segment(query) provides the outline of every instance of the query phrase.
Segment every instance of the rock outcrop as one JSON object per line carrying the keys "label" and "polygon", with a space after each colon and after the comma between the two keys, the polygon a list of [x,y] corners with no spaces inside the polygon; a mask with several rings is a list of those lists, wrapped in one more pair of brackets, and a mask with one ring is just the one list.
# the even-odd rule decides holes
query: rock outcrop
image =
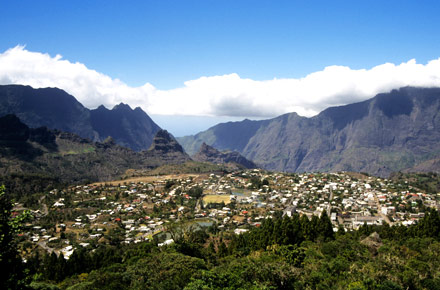
{"label": "rock outcrop", "polygon": [[252,168],[257,168],[257,165],[253,162],[249,160],[242,156],[239,152],[233,151],[229,151],[221,152],[213,147],[203,143],[200,148],[198,153],[192,156],[193,160],[201,162],[209,162],[217,164],[222,164],[233,163],[245,168],[251,169]]}

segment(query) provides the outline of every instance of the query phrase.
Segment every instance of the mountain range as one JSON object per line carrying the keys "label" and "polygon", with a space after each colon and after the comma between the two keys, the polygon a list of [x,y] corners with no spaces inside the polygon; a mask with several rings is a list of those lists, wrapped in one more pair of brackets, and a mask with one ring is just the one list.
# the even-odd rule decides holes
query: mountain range
{"label": "mountain range", "polygon": [[24,123],[31,128],[35,128],[44,126],[50,129],[55,129],[75,134],[93,141],[104,141],[107,137],[111,136],[117,144],[130,148],[136,151],[146,150],[151,146],[154,136],[161,128],[140,108],[131,109],[128,105],[121,103],[110,110],[102,106],[92,110],[87,109],[72,96],[64,91],[57,88],[49,88],[35,89],[29,86],[15,85],[5,85],[0,87],[0,117],[9,114],[14,114]]}
{"label": "mountain range", "polygon": [[[294,172],[329,171],[358,171],[380,176],[388,176],[391,172],[402,171],[440,171],[440,88],[425,88],[407,87],[380,94],[366,101],[337,107],[331,107],[310,118],[302,117],[295,113],[290,113],[266,120],[221,123],[195,135],[177,138],[183,149],[170,134],[164,131],[140,108],[131,109],[128,105],[121,103],[110,110],[102,106],[92,110],[87,109],[72,96],[57,88],[34,89],[28,86],[14,85],[0,86],[0,117],[9,114],[15,115],[32,130],[43,126],[54,131],[76,134],[94,144],[104,144],[115,143],[121,146],[119,151],[129,148],[138,152],[144,151],[143,157],[136,156],[140,161],[147,158],[150,165],[156,160],[158,165],[178,160],[185,151],[192,155],[194,159],[216,163],[242,162],[245,167],[257,166],[270,170]],[[127,154],[134,154],[130,149]],[[134,168],[139,165],[134,161]]]}
{"label": "mountain range", "polygon": [[[171,134],[157,126],[141,108],[131,109],[128,105],[121,103],[110,110],[102,106],[92,110],[87,109],[72,96],[57,88],[34,89],[28,86],[14,85],[0,86],[0,173],[5,182],[10,182],[11,176],[20,176],[27,178],[32,175],[50,180],[71,183],[87,181],[100,181],[118,178],[126,174],[144,174],[152,169],[165,166],[172,171],[176,165],[194,171],[212,168],[218,170],[222,168],[196,162],[188,163],[191,159]],[[218,159],[218,163],[229,163],[229,154],[217,152],[228,160]],[[248,162],[236,152],[231,155],[238,161]],[[19,184],[23,180],[19,177],[15,183]]]}
{"label": "mountain range", "polygon": [[111,180],[122,177],[128,169],[138,169],[142,170],[151,169],[167,164],[181,164],[191,160],[172,136],[166,130],[159,130],[155,136],[149,149],[139,152],[134,151],[128,148],[116,144],[110,136],[103,142],[94,142],[89,139],[82,138],[75,134],[50,129],[46,127],[30,128],[19,120],[15,115],[7,115],[0,118],[0,177],[12,176],[17,174],[47,176],[54,178],[62,182],[72,183],[88,181],[96,181]]}
{"label": "mountain range", "polygon": [[330,171],[358,171],[386,177],[392,172],[404,170],[439,171],[440,143],[440,88],[430,88],[404,87],[398,90],[380,94],[366,101],[337,107],[332,107],[311,118],[302,117],[295,113],[285,114],[269,120],[232,122],[219,124],[195,135],[177,138],[188,154],[195,154],[200,146],[205,143],[220,150],[234,150],[268,170],[295,172]]}

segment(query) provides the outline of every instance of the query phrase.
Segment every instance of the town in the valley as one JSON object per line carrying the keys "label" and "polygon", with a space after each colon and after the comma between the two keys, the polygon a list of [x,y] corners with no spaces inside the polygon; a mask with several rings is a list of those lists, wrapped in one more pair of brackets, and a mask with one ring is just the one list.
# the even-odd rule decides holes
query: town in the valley
{"label": "town in the valley", "polygon": [[[62,254],[67,259],[78,247],[93,248],[103,244],[152,242],[161,246],[173,243],[173,237],[169,232],[177,226],[188,230],[196,228],[208,228],[231,233],[240,234],[260,225],[266,219],[278,215],[290,216],[297,214],[311,217],[315,215],[320,216],[325,210],[334,226],[334,231],[343,230],[348,231],[357,229],[363,225],[399,224],[405,226],[417,223],[427,209],[432,207],[439,208],[440,193],[429,193],[412,186],[406,181],[396,181],[355,173],[317,173],[299,174],[277,173],[254,169],[227,173],[166,175],[141,177],[111,182],[73,186],[62,189],[54,189],[40,196],[38,204],[33,208],[28,208],[33,218],[26,224],[26,230],[20,236],[24,251],[30,252],[38,248],[51,253]],[[25,209],[22,204],[15,204],[14,213],[16,216]]]}

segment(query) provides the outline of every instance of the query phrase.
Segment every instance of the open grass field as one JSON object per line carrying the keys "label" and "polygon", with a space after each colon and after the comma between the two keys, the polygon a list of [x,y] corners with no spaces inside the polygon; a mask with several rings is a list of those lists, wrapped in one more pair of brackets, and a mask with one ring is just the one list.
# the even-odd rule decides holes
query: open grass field
{"label": "open grass field", "polygon": [[173,175],[168,175],[148,176],[136,177],[118,180],[102,182],[99,182],[91,184],[91,186],[110,185],[115,186],[119,184],[130,183],[136,183],[143,182],[147,183],[152,182],[163,181],[171,179],[185,179],[191,177],[195,179],[199,177],[201,175],[195,174],[171,174]]}
{"label": "open grass field", "polygon": [[230,203],[230,199],[229,195],[207,195],[203,197],[203,201],[205,204],[214,203],[218,203],[225,202],[223,203],[228,204]]}

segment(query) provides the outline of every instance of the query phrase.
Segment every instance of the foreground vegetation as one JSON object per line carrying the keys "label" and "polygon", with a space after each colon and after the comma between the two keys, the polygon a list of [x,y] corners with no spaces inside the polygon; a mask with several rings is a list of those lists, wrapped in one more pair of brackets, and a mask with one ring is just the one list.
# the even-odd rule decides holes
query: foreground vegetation
{"label": "foreground vegetation", "polygon": [[174,243],[168,246],[159,247],[153,242],[124,245],[119,243],[101,246],[94,251],[78,250],[66,261],[62,255],[36,254],[23,263],[18,255],[14,241],[22,219],[11,219],[11,203],[2,192],[0,199],[2,208],[1,225],[1,268],[9,270],[3,272],[1,289],[195,289],[440,289],[440,214],[434,210],[429,211],[419,223],[410,227],[396,226],[363,226],[357,231],[346,232],[342,230],[335,233],[325,210],[322,216],[310,219],[296,215],[289,217],[276,213],[272,219],[266,219],[260,226],[240,235],[222,231],[215,227],[183,230],[176,226],[173,232]]}

